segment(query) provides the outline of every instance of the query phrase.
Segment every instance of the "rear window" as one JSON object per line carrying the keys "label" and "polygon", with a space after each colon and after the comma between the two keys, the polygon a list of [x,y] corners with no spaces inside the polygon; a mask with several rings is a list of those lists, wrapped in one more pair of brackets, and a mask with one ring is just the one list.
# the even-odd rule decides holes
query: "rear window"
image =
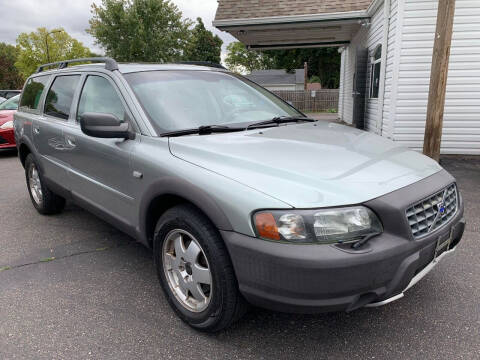
{"label": "rear window", "polygon": [[18,108],[18,106],[20,95],[18,95],[11,98],[0,104],[0,110],[17,110]]}
{"label": "rear window", "polygon": [[40,104],[40,99],[43,91],[48,81],[49,76],[41,76],[29,79],[26,85],[21,99],[20,106],[21,109],[30,109],[34,110],[39,108]]}
{"label": "rear window", "polygon": [[6,98],[10,98],[15,96],[21,93],[18,91],[11,91],[13,92],[8,92],[6,96]]}
{"label": "rear window", "polygon": [[78,84],[80,77],[79,75],[71,75],[67,76],[60,76],[56,77],[47,94],[44,112],[47,115],[67,120],[69,116],[74,94]]}

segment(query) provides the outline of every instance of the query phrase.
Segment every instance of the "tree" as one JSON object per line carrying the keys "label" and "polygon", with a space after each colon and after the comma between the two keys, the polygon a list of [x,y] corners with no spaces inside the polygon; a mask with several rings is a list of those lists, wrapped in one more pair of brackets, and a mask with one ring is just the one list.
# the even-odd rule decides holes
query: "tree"
{"label": "tree", "polygon": [[186,45],[184,59],[188,61],[207,61],[215,63],[221,63],[221,47],[223,42],[218,35],[215,35],[210,31],[206,29],[200,16],[197,20],[197,24],[192,31],[188,42]]}
{"label": "tree", "polygon": [[61,28],[50,31],[43,27],[37,29],[37,31],[29,33],[21,33],[17,38],[18,57],[15,65],[25,78],[31,75],[39,65],[52,62],[76,58],[89,57],[91,54],[90,50],[77,40],[73,38]]}
{"label": "tree", "polygon": [[0,43],[0,89],[18,89],[22,87],[24,81],[17,69],[14,65],[16,61],[18,55],[18,51],[16,47],[5,43]]}
{"label": "tree", "polygon": [[243,43],[239,42],[231,42],[227,47],[227,56],[225,60],[226,65],[230,70],[238,73],[251,72],[255,70],[272,68],[274,65],[270,57],[268,57],[261,53],[249,50],[246,47]]}
{"label": "tree", "polygon": [[323,88],[338,88],[340,80],[340,66],[341,58],[337,48],[312,48],[298,49],[276,50],[266,50],[261,53],[248,50],[242,42],[232,42],[227,48],[228,53],[225,61],[230,70],[241,73],[262,69],[285,69],[287,72],[291,72],[295,69],[303,69],[305,61],[308,63],[308,77],[318,76]]}
{"label": "tree", "polygon": [[306,48],[304,49],[272,50],[264,51],[264,56],[269,57],[273,63],[274,68],[286,69],[288,71],[304,67],[304,62],[308,62],[308,77],[319,76],[323,88],[338,88],[340,81],[340,68],[341,58],[337,48]]}
{"label": "tree", "polygon": [[182,19],[182,14],[176,5],[167,0],[102,0],[102,6],[92,5],[92,18],[89,22],[91,27],[87,30],[106,51],[107,55],[114,57],[117,61],[170,62],[180,60],[183,56],[184,49],[189,37],[189,28],[191,21]]}

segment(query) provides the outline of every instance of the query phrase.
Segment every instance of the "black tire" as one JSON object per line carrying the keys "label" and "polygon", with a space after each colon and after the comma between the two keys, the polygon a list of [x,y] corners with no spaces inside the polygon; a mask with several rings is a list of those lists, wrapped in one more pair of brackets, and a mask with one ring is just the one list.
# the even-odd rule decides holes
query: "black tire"
{"label": "black tire", "polygon": [[[35,208],[40,214],[47,215],[51,215],[60,213],[64,209],[65,205],[65,199],[62,197],[54,193],[49,189],[45,183],[43,176],[37,164],[33,155],[29,154],[26,158],[25,163],[25,172],[27,187],[32,203]],[[30,171],[34,167],[38,173],[38,176],[40,181],[41,195],[41,201],[36,201],[32,192],[30,185]]]}
{"label": "black tire", "polygon": [[[162,215],[157,224],[154,237],[154,259],[158,277],[169,303],[180,318],[195,329],[206,332],[217,332],[228,327],[243,316],[248,306],[238,290],[238,285],[226,247],[218,231],[208,218],[192,205],[184,204],[169,209]],[[165,274],[163,263],[163,246],[168,234],[177,228],[193,235],[201,247],[208,262],[211,274],[212,286],[210,302],[203,312],[193,312],[186,308],[177,298],[171,289]]]}

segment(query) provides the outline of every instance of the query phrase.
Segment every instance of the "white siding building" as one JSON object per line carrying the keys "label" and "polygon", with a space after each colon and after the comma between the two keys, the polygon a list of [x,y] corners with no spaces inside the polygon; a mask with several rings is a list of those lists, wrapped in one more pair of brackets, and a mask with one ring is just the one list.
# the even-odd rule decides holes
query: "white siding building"
{"label": "white siding building", "polygon": [[[438,0],[372,0],[348,1],[330,0],[265,1],[246,0],[239,3],[251,2],[249,8],[252,13],[242,13],[244,7],[236,8],[234,0],[220,0],[215,26],[230,33],[254,49],[290,48],[299,47],[338,46],[342,56],[339,116],[346,123],[358,123],[367,130],[392,139],[416,150],[422,150],[425,125]],[[441,153],[446,154],[480,154],[480,0],[457,0],[448,79]]]}

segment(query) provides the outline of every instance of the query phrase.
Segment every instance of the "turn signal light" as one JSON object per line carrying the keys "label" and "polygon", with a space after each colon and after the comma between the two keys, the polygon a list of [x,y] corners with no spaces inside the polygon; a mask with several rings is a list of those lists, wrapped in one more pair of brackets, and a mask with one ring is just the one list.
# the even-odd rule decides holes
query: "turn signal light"
{"label": "turn signal light", "polygon": [[267,239],[276,240],[280,240],[280,236],[276,222],[274,216],[270,213],[259,213],[255,215],[255,224],[258,235],[262,238]]}

